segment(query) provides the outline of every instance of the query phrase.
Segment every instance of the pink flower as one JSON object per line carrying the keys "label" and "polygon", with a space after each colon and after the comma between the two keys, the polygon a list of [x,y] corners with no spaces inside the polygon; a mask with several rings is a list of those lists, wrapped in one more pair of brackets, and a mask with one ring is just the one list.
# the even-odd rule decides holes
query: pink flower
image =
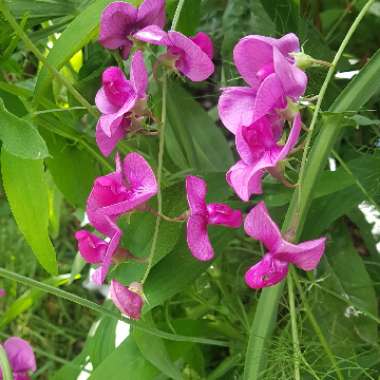
{"label": "pink flower", "polygon": [[1,288],[0,289],[0,297],[5,297],[6,296],[6,292],[5,289]]}
{"label": "pink flower", "polygon": [[234,49],[234,62],[239,72],[249,87],[229,87],[224,89],[218,104],[219,115],[225,127],[235,134],[239,126],[249,126],[268,113],[273,113],[275,109],[284,109],[287,105],[287,98],[296,101],[305,91],[307,83],[307,75],[295,65],[295,60],[290,53],[299,51],[299,41],[296,35],[288,34],[279,39],[254,35],[248,36],[240,40]]}
{"label": "pink flower", "polygon": [[133,118],[139,115],[147,97],[146,92],[148,84],[148,75],[145,66],[142,52],[138,51],[132,56],[131,63],[131,79],[127,80],[122,70],[118,67],[109,67],[103,72],[102,79],[102,86],[97,93],[95,100],[96,106],[102,114],[97,124],[96,131],[96,141],[103,155],[108,156],[112,152],[119,140],[123,139],[131,125]]}
{"label": "pink flower", "polygon": [[[32,348],[29,343],[22,339],[17,337],[11,337],[4,342],[3,346],[8,358],[10,366],[13,372],[14,380],[28,380],[29,378],[28,373],[36,371],[36,363],[34,354]],[[0,367],[0,380],[4,379],[3,378],[2,371]]]}
{"label": "pink flower", "polygon": [[187,223],[187,240],[189,248],[193,256],[200,260],[205,261],[212,259],[214,255],[214,252],[208,237],[207,227],[209,224],[216,225],[221,225],[233,228],[238,228],[242,223],[242,213],[238,210],[234,210],[227,205],[215,203],[211,204],[206,204],[205,197],[206,199],[207,187],[206,183],[203,179],[193,176],[188,176],[186,179],[186,187],[187,197],[190,209],[190,214]]}
{"label": "pink flower", "polygon": [[181,32],[172,31],[166,32],[157,26],[151,25],[141,30],[134,35],[136,39],[156,45],[167,46],[167,60],[174,60],[175,68],[191,80],[196,82],[206,80],[214,71],[214,65],[212,61],[213,53],[213,47],[211,39],[204,33],[199,33],[195,36],[191,38],[184,36]]}
{"label": "pink flower", "polygon": [[102,262],[106,252],[108,248],[108,244],[97,236],[85,230],[80,230],[75,233],[75,237],[78,242],[78,249],[81,255],[86,262],[93,264],[98,264]]}
{"label": "pink flower", "polygon": [[240,126],[237,131],[236,138],[236,146],[241,159],[233,166],[229,170],[226,175],[227,181],[239,197],[244,201],[248,201],[252,194],[262,194],[262,188],[261,180],[265,172],[275,170],[278,163],[285,158],[297,142],[301,129],[301,122],[300,115],[297,114],[285,145],[281,146],[278,143],[282,133],[282,126],[279,121],[265,116],[257,121],[249,127]]}
{"label": "pink flower", "polygon": [[89,234],[80,234],[79,240],[82,240],[82,250],[87,257],[93,257],[94,260],[98,260],[102,256],[101,265],[94,274],[93,281],[98,284],[103,283],[112,262],[112,257],[118,248],[122,232],[115,222],[121,215],[132,211],[146,202],[157,193],[158,188],[155,176],[149,165],[143,157],[136,153],[129,153],[125,158],[122,166],[118,155],[116,158],[116,171],[105,176],[97,178],[87,201],[87,207],[86,211],[91,225],[101,233],[110,238],[107,248],[105,254],[103,251],[104,247],[100,240]]}
{"label": "pink flower", "polygon": [[104,10],[101,16],[99,41],[104,48],[113,49],[121,49],[121,54],[124,59],[128,58],[131,48],[133,43],[131,39],[135,32],[149,25],[157,25],[162,28],[165,26],[165,0],[146,0],[137,8],[126,2],[114,2],[108,5]]}
{"label": "pink flower", "polygon": [[302,270],[309,271],[316,268],[325,250],[325,238],[308,241],[298,244],[292,244],[283,239],[277,226],[270,217],[264,202],[259,202],[249,213],[245,219],[244,228],[247,234],[253,238],[262,242],[268,251],[260,261],[249,269],[245,275],[245,281],[249,287],[256,289],[274,285],[283,280],[286,276],[288,272],[288,265],[293,264]]}
{"label": "pink flower", "polygon": [[142,287],[140,283],[132,283],[128,287],[115,280],[111,280],[110,290],[111,298],[117,308],[124,314],[133,319],[140,319],[141,315],[141,310],[143,306]]}

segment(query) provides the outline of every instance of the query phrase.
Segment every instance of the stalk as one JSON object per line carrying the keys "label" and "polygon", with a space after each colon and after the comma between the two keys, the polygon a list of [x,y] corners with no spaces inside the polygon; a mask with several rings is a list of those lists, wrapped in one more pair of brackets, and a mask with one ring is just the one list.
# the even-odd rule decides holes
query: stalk
{"label": "stalk", "polygon": [[0,343],[0,367],[1,367],[4,380],[13,380],[13,375],[11,367],[6,353],[4,348]]}

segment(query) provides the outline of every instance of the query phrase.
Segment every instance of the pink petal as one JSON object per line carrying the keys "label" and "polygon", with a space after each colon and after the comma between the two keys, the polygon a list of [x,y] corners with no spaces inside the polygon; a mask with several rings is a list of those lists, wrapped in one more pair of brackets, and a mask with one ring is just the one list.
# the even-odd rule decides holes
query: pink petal
{"label": "pink petal", "polygon": [[0,289],[0,297],[5,297],[7,293],[6,293],[5,289],[1,288]]}
{"label": "pink petal", "polygon": [[97,264],[101,262],[108,247],[107,243],[95,235],[85,230],[80,230],[75,233],[75,237],[78,242],[78,249],[81,255],[86,262],[94,264]]}
{"label": "pink petal", "polygon": [[207,213],[206,200],[205,202],[207,191],[207,187],[206,182],[202,179],[198,177],[194,176],[186,176],[186,190],[187,198],[191,213],[194,214],[196,213],[206,215]]}
{"label": "pink petal", "polygon": [[262,189],[261,180],[264,173],[261,161],[257,164],[247,165],[243,161],[239,161],[233,166],[232,166],[226,174],[226,179],[228,183],[233,189],[238,196],[244,201],[247,202],[252,194],[262,194]]}
{"label": "pink petal", "polygon": [[271,74],[264,79],[259,88],[257,92],[256,99],[254,107],[254,117],[252,123],[268,114],[274,113],[276,109],[283,109],[286,105],[286,100],[284,94],[284,90],[281,82],[279,78],[276,74]]}
{"label": "pink petal", "polygon": [[229,205],[217,203],[207,204],[207,210],[209,215],[208,218],[208,224],[219,225],[223,225],[227,227],[235,228],[239,228],[242,223],[242,214],[240,210],[234,210]]}
{"label": "pink petal", "polygon": [[107,157],[112,153],[118,142],[124,138],[127,132],[128,126],[128,120],[121,117],[111,124],[110,136],[106,135],[103,130],[102,125],[102,121],[105,116],[101,116],[99,120],[96,127],[96,142],[102,154]]}
{"label": "pink petal", "polygon": [[304,94],[307,84],[307,77],[304,71],[300,69],[294,64],[290,63],[280,51],[276,48],[273,49],[274,65],[275,71],[278,77],[281,82],[285,95],[294,99],[297,99]]}
{"label": "pink petal", "polygon": [[283,280],[286,276],[288,272],[288,264],[282,261],[276,259],[270,254],[266,254],[258,263],[253,266],[246,272],[245,277],[245,281],[248,286],[254,289],[260,289],[264,287],[272,286],[278,283]]}
{"label": "pink petal", "polygon": [[95,98],[95,103],[99,111],[103,114],[112,114],[117,112],[118,108],[117,106],[110,102],[104,90],[104,87],[101,87],[98,91]]}
{"label": "pink petal", "polygon": [[168,34],[158,26],[156,25],[150,25],[140,30],[136,33],[134,34],[134,38],[135,38],[141,41],[156,45],[160,45],[166,46],[170,44],[170,41],[168,37]]}
{"label": "pink petal", "polygon": [[191,40],[196,44],[208,55],[210,59],[213,59],[214,52],[212,40],[211,39],[206,33],[202,32],[198,32],[194,37],[190,37]]}
{"label": "pink petal", "polygon": [[300,45],[298,37],[293,33],[289,33],[280,38],[280,39],[276,40],[275,46],[279,49],[282,54],[286,56],[290,53],[293,52],[298,52],[300,49]]}
{"label": "pink petal", "polygon": [[223,89],[223,91],[219,99],[218,106],[218,110],[219,116],[222,122],[229,131],[235,134],[237,130],[240,126],[246,126],[251,125],[254,118],[254,108],[256,91],[248,87],[228,87]]}
{"label": "pink petal", "polygon": [[128,3],[119,1],[120,2],[113,2],[106,7],[102,13],[100,21],[100,25],[99,42],[105,47],[109,49],[116,49],[122,47],[127,39],[128,35],[132,32],[137,16],[137,9]]}
{"label": "pink petal", "polygon": [[129,56],[131,50],[133,46],[133,42],[130,40],[126,39],[121,49],[121,55],[124,60],[127,60]]}
{"label": "pink petal", "polygon": [[176,62],[176,66],[179,71],[191,80],[196,82],[206,80],[214,71],[214,64],[208,55],[195,43],[189,38],[178,32],[173,31],[169,31],[168,36],[170,40],[170,48],[174,48],[181,51]]}
{"label": "pink petal", "polygon": [[133,319],[140,319],[141,315],[141,311],[143,306],[143,300],[141,296],[136,292],[132,291],[127,287],[115,280],[111,280],[110,291],[111,298],[115,305],[120,311],[122,313]]}
{"label": "pink petal", "polygon": [[325,250],[325,246],[326,238],[322,238],[315,240],[307,241],[296,245],[283,241],[274,254],[274,256],[278,259],[295,265],[301,269],[308,271],[315,269],[318,265],[321,258]]}
{"label": "pink petal", "polygon": [[132,56],[131,60],[130,77],[132,85],[139,98],[145,98],[148,85],[148,74],[144,62],[144,58],[143,53],[139,50]]}
{"label": "pink petal", "polygon": [[206,216],[199,214],[193,214],[189,216],[187,223],[187,241],[189,249],[193,256],[199,260],[204,261],[211,260],[214,256],[214,251],[209,240],[207,228],[208,221]]}
{"label": "pink petal", "polygon": [[9,362],[11,367],[14,372],[26,372],[30,371],[32,372],[36,371],[36,362],[32,347],[30,345],[27,341],[17,337],[11,337],[4,342],[4,348],[7,354]]}
{"label": "pink petal", "polygon": [[141,29],[147,26],[152,25],[156,25],[162,28],[165,26],[165,0],[146,0],[139,6],[138,10],[137,21],[138,29]]}
{"label": "pink petal", "polygon": [[262,242],[269,251],[274,251],[278,245],[282,242],[282,239],[280,231],[277,226],[273,221],[270,216],[264,202],[260,201],[255,207],[251,209],[247,216],[245,220],[244,227],[246,233],[254,239]]}

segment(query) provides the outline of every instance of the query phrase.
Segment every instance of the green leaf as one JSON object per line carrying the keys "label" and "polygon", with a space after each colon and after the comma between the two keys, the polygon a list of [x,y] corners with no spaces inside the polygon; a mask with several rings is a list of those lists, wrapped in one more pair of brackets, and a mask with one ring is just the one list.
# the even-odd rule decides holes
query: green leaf
{"label": "green leaf", "polygon": [[56,274],[57,270],[56,255],[55,250],[49,238],[48,231],[48,188],[46,182],[43,163],[43,160],[25,160],[9,154],[6,150],[2,149],[1,154],[1,164],[4,188],[14,217],[20,230],[31,247],[40,264],[51,274]]}
{"label": "green leaf", "polygon": [[67,200],[74,206],[84,208],[85,203],[91,189],[91,187],[96,176],[99,175],[95,161],[86,151],[79,149],[79,145],[71,143],[66,139],[48,132],[44,132],[43,135],[48,145],[52,157],[46,160],[47,165],[57,186]]}
{"label": "green leaf", "polygon": [[28,122],[12,114],[6,109],[2,99],[0,97],[0,138],[3,144],[3,149],[15,156],[26,159],[42,159],[48,156],[49,152],[44,141],[36,128]]}
{"label": "green leaf", "polygon": [[[168,82],[168,89],[167,110],[169,123],[168,126],[172,129],[172,133],[185,156],[186,162],[189,162],[189,167],[203,171],[224,171],[230,167],[233,163],[233,158],[231,150],[221,128],[217,127],[210,116],[192,96],[178,84],[174,82]],[[171,155],[175,163],[175,155]]]}
{"label": "green leaf", "polygon": [[[150,334],[145,333],[138,329],[134,329],[132,335],[134,340],[145,359],[152,364],[164,374],[169,377],[173,379],[182,379],[181,373],[179,371],[172,362],[170,358],[163,340]],[[150,327],[154,327],[154,324],[150,314],[144,316],[143,321],[147,323]]]}
{"label": "green leaf", "polygon": [[[56,41],[47,58],[47,62],[56,69],[60,69],[73,55],[92,40],[96,36],[101,13],[103,10],[113,0],[96,0],[79,14],[68,26],[57,41]],[[44,92],[50,83],[51,83],[52,77],[51,73],[47,67],[43,66],[38,75],[35,90],[35,99],[38,99]],[[130,3],[134,4],[138,1],[129,1]]]}
{"label": "green leaf", "polygon": [[152,380],[157,376],[158,372],[149,362],[145,360],[137,346],[131,337],[129,337],[101,363],[91,375],[88,380],[120,380],[125,374],[126,378],[130,377],[134,379],[148,380]]}

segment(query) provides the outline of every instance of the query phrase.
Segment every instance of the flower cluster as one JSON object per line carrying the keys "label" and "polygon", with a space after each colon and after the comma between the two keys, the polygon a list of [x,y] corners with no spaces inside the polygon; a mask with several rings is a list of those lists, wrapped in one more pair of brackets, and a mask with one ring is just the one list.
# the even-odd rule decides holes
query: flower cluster
{"label": "flower cluster", "polygon": [[[299,51],[299,40],[293,33],[278,39],[260,36],[248,36],[240,40],[234,49],[234,61],[237,69],[246,83],[247,87],[231,87],[223,89],[218,104],[219,115],[226,128],[234,134],[236,149],[241,159],[227,171],[226,180],[241,200],[247,202],[253,194],[263,193],[262,180],[266,172],[285,182],[281,162],[286,159],[297,143],[302,125],[297,103],[306,90],[307,76],[297,65],[296,58]],[[166,51],[159,56],[154,70],[157,75],[157,65],[162,63],[166,70],[182,74],[194,82],[207,79],[214,71],[212,42],[206,34],[201,32],[190,38],[174,30],[165,31],[164,0],[146,0],[137,8],[125,2],[114,2],[107,6],[101,17],[99,42],[106,48],[118,50],[122,58],[127,60],[130,56],[130,80],[126,77],[121,67],[109,67],[102,74],[102,85],[96,96],[95,102],[101,114],[96,129],[96,140],[101,152],[107,157],[115,150],[117,143],[132,131],[139,131],[146,117],[156,119],[148,107],[148,76],[142,50],[146,43],[165,47]],[[116,168],[114,172],[96,179],[87,201],[86,211],[90,225],[96,230],[97,234],[82,229],[76,233],[79,252],[86,261],[98,266],[91,279],[97,284],[103,284],[112,264],[129,258],[128,250],[120,246],[123,231],[118,225],[119,218],[127,213],[150,210],[146,203],[157,194],[160,185],[147,161],[138,153],[128,153],[123,160],[116,153]],[[292,264],[307,271],[315,268],[324,252],[325,238],[309,241],[296,245],[284,239],[275,223],[271,220],[264,202],[259,202],[247,215],[244,222],[245,232],[254,239],[262,242],[268,251],[261,260],[246,272],[245,279],[248,286],[255,289],[277,284],[287,275],[288,265]],[[186,179],[186,188],[189,210],[177,219],[187,219],[187,240],[190,251],[195,258],[204,261],[214,258],[214,251],[208,236],[208,225],[220,225],[230,228],[239,228],[243,223],[242,211],[233,209],[227,204],[206,202],[207,184],[203,179],[190,175]],[[135,319],[140,318],[143,301],[143,285],[135,282],[125,286],[112,278],[110,289],[111,298],[121,312]],[[290,131],[285,133],[287,124],[291,125]]]}
{"label": "flower cluster", "polygon": [[[30,345],[28,342],[18,337],[10,337],[2,344],[8,359],[13,375],[14,380],[26,380],[30,379],[29,374],[31,372],[36,372],[36,362],[32,347]],[[3,380],[3,376],[2,371],[0,365],[0,380]]]}
{"label": "flower cluster", "polygon": [[[143,124],[146,118],[157,120],[148,108],[148,76],[142,50],[144,43],[165,46],[167,51],[158,58],[158,62],[168,69],[182,74],[193,81],[201,81],[206,79],[214,72],[212,42],[205,33],[199,33],[192,38],[175,31],[164,31],[165,19],[165,0],[146,0],[137,8],[125,2],[113,2],[106,7],[101,16],[99,39],[100,44],[106,48],[119,51],[123,59],[129,59],[129,80],[121,67],[115,66],[109,67],[103,72],[101,80],[102,84],[96,95],[95,102],[101,114],[96,127],[96,142],[103,155],[108,156],[114,151],[119,141],[132,132],[144,131]],[[148,210],[145,204],[158,193],[158,184],[153,171],[146,160],[140,154],[130,153],[122,160],[116,153],[116,168],[114,172],[96,179],[87,201],[86,213],[90,224],[98,233],[95,234],[86,230],[78,230],[75,235],[78,243],[78,250],[87,263],[98,265],[91,279],[97,285],[103,284],[113,262],[129,259],[128,250],[120,246],[123,231],[118,225],[119,218],[127,213]],[[141,283],[133,283],[125,286],[112,278],[110,288],[111,298],[120,311],[132,318],[139,320],[143,303],[143,289]],[[214,210],[214,217],[223,212]],[[214,223],[211,218],[208,222]]]}

